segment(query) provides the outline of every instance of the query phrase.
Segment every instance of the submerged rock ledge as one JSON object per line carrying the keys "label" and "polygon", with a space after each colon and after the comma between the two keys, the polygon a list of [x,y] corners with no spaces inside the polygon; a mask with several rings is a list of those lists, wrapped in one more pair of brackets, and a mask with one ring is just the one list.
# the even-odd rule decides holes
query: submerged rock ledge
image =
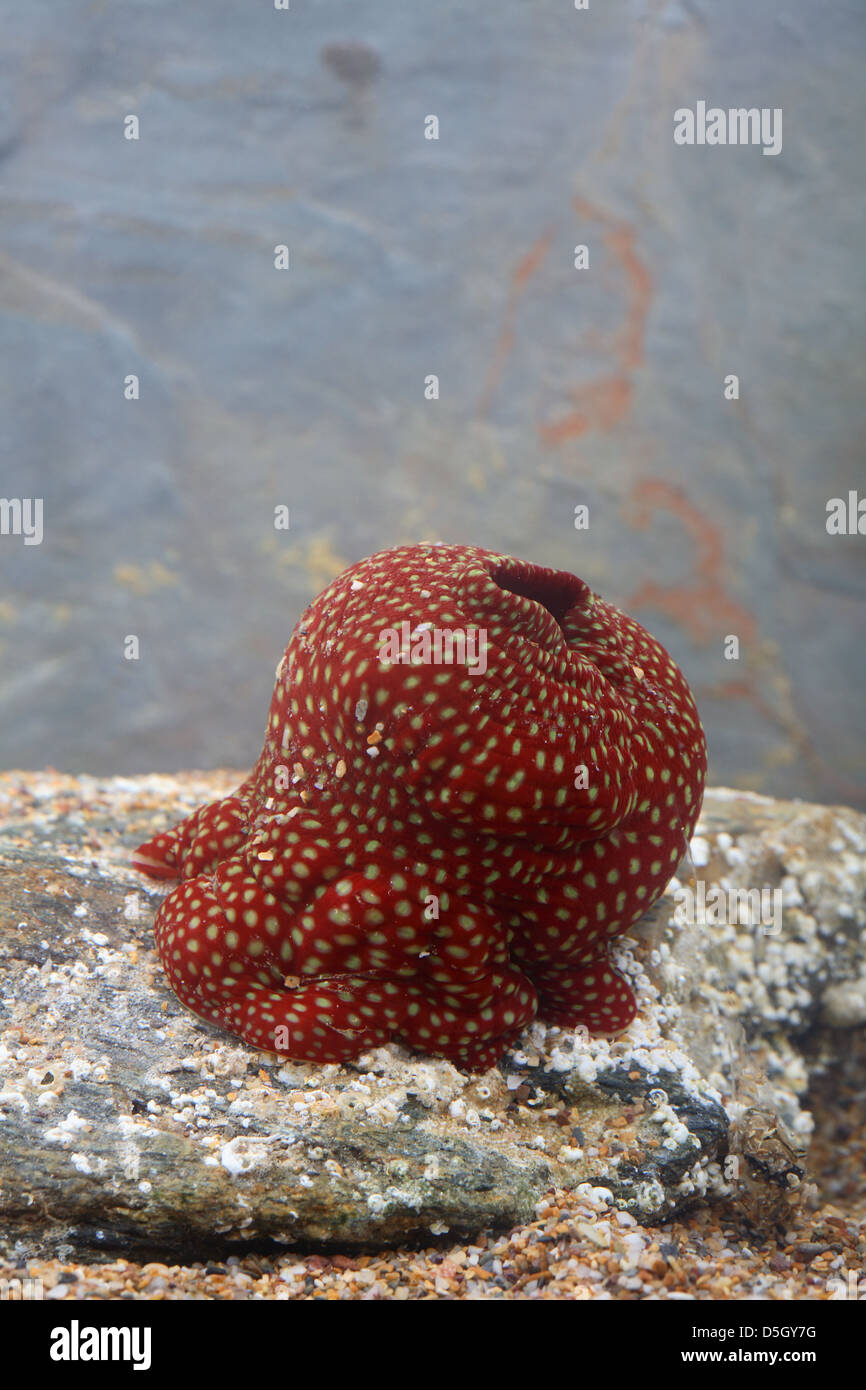
{"label": "submerged rock ledge", "polygon": [[[665,1221],[694,1202],[737,1201],[758,1220],[772,1220],[796,1200],[807,1172],[811,1116],[802,1107],[812,1068],[831,1066],[866,1019],[866,815],[846,808],[787,802],[724,789],[710,789],[688,859],[656,909],[616,945],[616,957],[639,993],[640,1017],[611,1041],[535,1023],[497,1067],[478,1077],[396,1047],[374,1049],[350,1066],[298,1064],[256,1051],[188,1014],[167,986],[153,948],[151,922],[164,893],[127,867],[131,847],[241,780],[230,772],[108,779],[64,776],[50,772],[0,775],[0,1252],[6,1256],[146,1253],[193,1258],[238,1242],[363,1249],[465,1234],[530,1220],[552,1189],[581,1190],[595,1203],[616,1205],[644,1224]],[[706,885],[708,924],[680,924],[671,918],[692,873]],[[777,890],[778,919],[757,921],[735,890]],[[712,916],[711,887],[721,888],[728,906],[720,921]]]}

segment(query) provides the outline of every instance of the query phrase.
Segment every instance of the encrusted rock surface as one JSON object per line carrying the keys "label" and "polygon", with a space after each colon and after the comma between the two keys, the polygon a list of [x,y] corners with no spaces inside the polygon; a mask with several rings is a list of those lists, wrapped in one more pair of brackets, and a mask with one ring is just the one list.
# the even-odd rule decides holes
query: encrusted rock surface
{"label": "encrusted rock surface", "polygon": [[186,1012],[168,989],[152,947],[151,926],[162,892],[127,868],[128,848],[238,781],[231,773],[97,780],[48,774],[4,773],[0,788],[0,1254],[139,1252],[194,1256],[238,1242],[371,1248],[525,1222],[551,1189],[582,1189],[650,1224],[705,1198],[739,1196],[761,1214],[796,1199],[811,1122],[801,1105],[814,1057],[825,1067],[864,1023],[866,815],[847,809],[786,802],[718,789],[709,792],[691,854],[698,877],[725,890],[780,889],[783,912],[778,920],[683,925],[671,919],[691,868],[686,862],[658,907],[619,946],[617,957],[638,990],[642,1013],[628,1031],[611,1041],[535,1024],[497,1068],[477,1077],[395,1047],[373,1050],[348,1067],[298,1064],[253,1051]]}

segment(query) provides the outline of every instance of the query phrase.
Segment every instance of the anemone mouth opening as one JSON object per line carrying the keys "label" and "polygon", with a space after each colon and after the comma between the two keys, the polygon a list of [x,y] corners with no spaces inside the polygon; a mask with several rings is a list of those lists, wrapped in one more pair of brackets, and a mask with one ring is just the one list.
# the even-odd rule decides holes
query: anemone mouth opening
{"label": "anemone mouth opening", "polygon": [[566,572],[525,564],[512,566],[501,565],[490,576],[493,582],[501,589],[537,603],[550,613],[562,632],[565,617],[585,592],[587,587],[580,579]]}

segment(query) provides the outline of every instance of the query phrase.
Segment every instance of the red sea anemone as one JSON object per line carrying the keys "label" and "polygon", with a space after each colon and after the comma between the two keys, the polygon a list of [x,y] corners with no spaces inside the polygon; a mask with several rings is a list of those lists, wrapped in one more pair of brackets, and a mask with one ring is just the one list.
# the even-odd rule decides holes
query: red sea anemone
{"label": "red sea anemone", "polygon": [[347,569],[311,605],[294,631],[278,669],[263,751],[255,768],[234,795],[201,808],[174,829],[141,846],[132,862],[146,874],[182,880],[161,905],[155,927],[159,955],[175,993],[192,1011],[260,1048],[320,1062],[346,1060],[392,1039],[474,1071],[492,1065],[531,1019],[607,1033],[624,1028],[635,1014],[634,995],[609,962],[608,948],[659,898],[685,850],[700,811],[706,766],[705,740],[688,684],[665,650],[642,628],[571,575],[471,547],[425,544],[384,551]]}

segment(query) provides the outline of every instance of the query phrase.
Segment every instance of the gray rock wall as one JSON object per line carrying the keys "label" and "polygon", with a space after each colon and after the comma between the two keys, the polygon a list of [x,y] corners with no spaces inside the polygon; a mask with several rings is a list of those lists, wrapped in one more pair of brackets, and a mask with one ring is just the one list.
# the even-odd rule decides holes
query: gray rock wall
{"label": "gray rock wall", "polygon": [[[714,781],[854,805],[866,802],[863,682],[865,537],[826,534],[826,500],[863,485],[863,8],[855,3],[714,6],[695,0],[575,8],[566,0],[409,5],[400,0],[296,0],[282,13],[267,0],[194,0],[123,5],[59,0],[6,8],[0,71],[0,498],[43,498],[43,543],[0,534],[0,765],[117,773],[250,763],[258,752],[274,667],[303,606],[344,564],[385,546],[424,538],[474,542],[575,571],[654,630],[686,669],[708,728]],[[696,103],[783,109],[783,148],[675,146],[673,112]],[[274,530],[273,508],[290,507],[290,531]],[[726,635],[740,637],[740,661],[723,659]],[[574,506],[590,506],[589,530],[574,530]],[[290,270],[274,269],[274,246],[290,247]],[[724,400],[726,374],[740,376],[740,399]],[[123,660],[126,635],[139,636],[140,660]],[[139,376],[140,400],[123,399],[127,375]],[[424,400],[424,378],[439,376],[439,400]],[[123,138],[127,115],[139,117],[139,140]],[[575,245],[587,244],[589,268],[574,269]],[[439,140],[423,138],[428,115],[439,116]]]}

